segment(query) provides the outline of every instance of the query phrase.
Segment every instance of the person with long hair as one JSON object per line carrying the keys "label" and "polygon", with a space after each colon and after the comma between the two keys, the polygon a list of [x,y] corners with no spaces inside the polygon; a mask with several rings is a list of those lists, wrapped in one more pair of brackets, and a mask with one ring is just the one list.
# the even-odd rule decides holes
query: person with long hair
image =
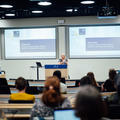
{"label": "person with long hair", "polygon": [[31,118],[35,117],[39,117],[43,118],[44,117],[53,116],[54,108],[69,108],[71,107],[70,103],[68,99],[61,95],[60,90],[60,83],[59,79],[56,76],[50,77],[45,81],[45,86],[44,86],[45,88],[41,98],[40,98],[38,102],[37,100],[32,109],[31,115]]}
{"label": "person with long hair", "polygon": [[[63,93],[67,93],[67,85],[62,82],[63,79],[61,77],[61,71],[58,70],[54,71],[53,76],[59,77],[58,78],[60,82],[60,92]],[[65,79],[64,78],[64,80],[65,80]]]}
{"label": "person with long hair", "polygon": [[110,69],[109,72],[109,79],[107,79],[103,85],[103,90],[107,92],[111,92],[116,91],[115,84],[114,85],[115,81],[115,78],[117,74],[115,69]]}
{"label": "person with long hair", "polygon": [[108,102],[114,104],[120,104],[120,71],[116,76],[114,80],[114,85],[116,89],[116,92],[115,92],[111,95],[108,97]]}
{"label": "person with long hair", "polygon": [[93,86],[98,87],[99,87],[98,83],[97,83],[93,72],[88,72],[87,74],[88,78],[89,76],[92,81],[93,85]]}

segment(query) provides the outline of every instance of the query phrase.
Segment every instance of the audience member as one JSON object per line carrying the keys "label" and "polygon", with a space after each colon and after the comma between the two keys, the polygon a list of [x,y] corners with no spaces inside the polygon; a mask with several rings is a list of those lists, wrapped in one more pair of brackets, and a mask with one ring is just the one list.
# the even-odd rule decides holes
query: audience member
{"label": "audience member", "polygon": [[93,85],[93,83],[91,79],[89,78],[91,77],[85,76],[81,78],[80,81],[80,86],[89,85]]}
{"label": "audience member", "polygon": [[93,72],[88,72],[87,74],[88,78],[89,76],[92,81],[92,85],[98,89],[100,92],[101,90],[101,88],[98,83],[97,83]]}
{"label": "audience member", "polygon": [[118,73],[115,78],[115,84],[114,82],[115,86],[115,87],[117,91],[118,92],[116,92],[110,96],[109,96],[108,100],[110,103],[119,104],[120,104],[120,73]]}
{"label": "audience member", "polygon": [[91,81],[90,77],[86,76],[82,77],[81,79],[76,81],[75,86],[77,87],[87,85],[93,85],[92,80]]}
{"label": "audience member", "polygon": [[103,85],[103,87],[104,91],[109,92],[117,91],[116,90],[114,84],[114,80],[116,76],[116,70],[114,69],[110,69],[109,72],[109,79],[107,79]]}
{"label": "audience member", "polygon": [[31,115],[31,118],[38,117],[42,117],[40,118],[51,116],[53,116],[54,108],[67,108],[71,107],[70,104],[69,100],[61,95],[60,90],[60,83],[58,78],[54,76],[53,77],[49,77],[45,82],[45,89],[41,98],[41,100],[40,98],[38,102],[37,100],[32,109]]}
{"label": "audience member", "polygon": [[92,81],[93,85],[93,86],[98,87],[99,87],[98,83],[97,83],[93,72],[88,72],[87,74],[88,78],[89,76]]}
{"label": "audience member", "polygon": [[54,72],[53,75],[54,76],[58,77],[58,78],[60,81],[60,89],[61,93],[67,93],[67,85],[62,82],[61,74],[62,73],[58,70]]}
{"label": "audience member", "polygon": [[36,96],[25,93],[26,88],[27,86],[27,82],[23,77],[19,77],[15,82],[16,89],[20,92],[16,93],[14,93],[10,95],[10,100],[30,100],[34,102],[35,101],[35,97]]}
{"label": "audience member", "polygon": [[105,120],[107,119],[103,118],[105,109],[104,108],[102,101],[101,95],[100,94],[96,88],[92,86],[88,85],[90,86],[86,85],[88,86],[84,86],[80,87],[80,89],[76,97],[75,104],[75,115],[81,119],[79,120]]}

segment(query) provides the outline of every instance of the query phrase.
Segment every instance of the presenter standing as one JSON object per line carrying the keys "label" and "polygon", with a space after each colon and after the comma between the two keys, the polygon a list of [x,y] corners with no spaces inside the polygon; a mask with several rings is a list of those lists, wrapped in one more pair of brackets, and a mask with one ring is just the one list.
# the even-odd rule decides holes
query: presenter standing
{"label": "presenter standing", "polygon": [[58,62],[60,63],[58,64],[64,65],[68,65],[68,61],[63,53],[61,56],[61,60],[60,58]]}

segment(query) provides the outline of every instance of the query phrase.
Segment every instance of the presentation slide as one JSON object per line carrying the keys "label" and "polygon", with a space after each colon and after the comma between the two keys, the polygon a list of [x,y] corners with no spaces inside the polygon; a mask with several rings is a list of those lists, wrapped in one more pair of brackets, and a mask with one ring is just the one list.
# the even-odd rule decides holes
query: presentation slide
{"label": "presentation slide", "polygon": [[26,59],[43,58],[56,58],[56,29],[54,28],[27,28],[25,29],[5,29],[4,33],[5,37],[5,55],[6,59]]}
{"label": "presentation slide", "polygon": [[69,27],[69,48],[70,58],[107,58],[120,57],[120,26],[114,25],[109,26],[107,25],[105,26],[86,26],[78,27],[80,26],[74,27]]}

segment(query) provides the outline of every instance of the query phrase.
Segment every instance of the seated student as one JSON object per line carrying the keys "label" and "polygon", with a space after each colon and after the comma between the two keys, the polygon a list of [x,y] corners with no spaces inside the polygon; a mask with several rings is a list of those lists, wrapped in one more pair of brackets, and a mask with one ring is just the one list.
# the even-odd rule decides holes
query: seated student
{"label": "seated student", "polygon": [[19,77],[15,82],[16,90],[17,88],[19,92],[18,93],[14,93],[10,95],[10,100],[30,100],[34,102],[35,101],[35,97],[36,96],[25,93],[26,88],[27,84],[27,82],[23,77]]}
{"label": "seated student", "polygon": [[61,95],[60,90],[60,83],[58,78],[54,76],[53,77],[49,77],[45,82],[45,89],[41,98],[41,100],[40,98],[38,102],[37,100],[32,109],[31,115],[31,119],[35,117],[46,117],[53,116],[54,108],[69,108],[71,107],[70,104],[69,100],[63,96]]}
{"label": "seated student", "polygon": [[90,77],[91,81],[92,79],[93,84],[95,87],[99,87],[98,83],[96,82],[95,77],[93,72],[89,72],[88,71],[87,76]]}
{"label": "seated student", "polygon": [[108,120],[104,118],[103,118],[105,110],[103,105],[101,96],[97,89],[95,87],[88,85],[90,86],[86,85],[88,86],[84,86],[80,87],[79,91],[76,97],[75,104],[75,115],[81,119],[79,120]]}
{"label": "seated student", "polygon": [[77,87],[87,85],[93,85],[93,83],[91,79],[89,78],[91,77],[85,76],[83,77],[79,80],[76,81],[75,86]]}
{"label": "seated student", "polygon": [[91,79],[89,78],[91,77],[85,76],[81,78],[80,81],[79,85],[81,86],[88,85],[93,85],[93,83]]}
{"label": "seated student", "polygon": [[61,93],[67,93],[67,85],[62,82],[61,79],[62,81],[61,76],[61,72],[58,70],[54,72],[53,75],[54,76],[58,77],[60,81],[60,89]]}
{"label": "seated student", "polygon": [[115,86],[115,87],[117,91],[118,92],[116,92],[110,96],[108,98],[108,102],[115,104],[120,104],[120,73],[118,73],[115,78],[115,84],[114,82]]}
{"label": "seated student", "polygon": [[107,79],[103,85],[103,90],[107,92],[111,92],[116,91],[116,89],[114,85],[114,81],[116,74],[116,70],[112,69],[110,69],[109,72],[109,79]]}
{"label": "seated student", "polygon": [[88,72],[87,74],[88,78],[89,76],[92,81],[93,86],[96,87],[100,92],[101,90],[101,88],[98,83],[97,83],[93,72]]}

